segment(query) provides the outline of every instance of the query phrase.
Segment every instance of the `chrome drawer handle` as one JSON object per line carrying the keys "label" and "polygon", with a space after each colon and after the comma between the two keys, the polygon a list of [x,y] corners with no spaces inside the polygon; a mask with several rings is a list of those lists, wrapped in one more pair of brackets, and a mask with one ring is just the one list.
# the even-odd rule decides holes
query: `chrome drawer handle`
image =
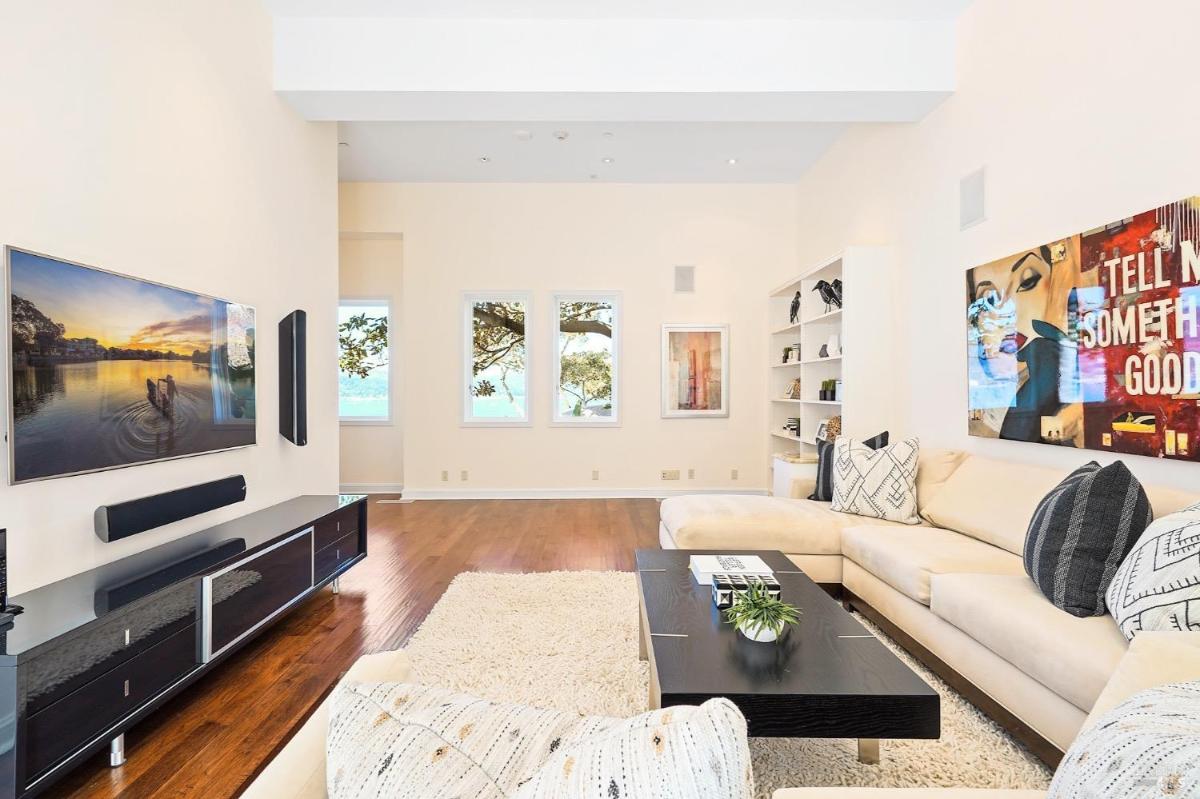
{"label": "chrome drawer handle", "polygon": [[130,694],[130,682],[127,678],[124,682],[124,696],[129,698]]}

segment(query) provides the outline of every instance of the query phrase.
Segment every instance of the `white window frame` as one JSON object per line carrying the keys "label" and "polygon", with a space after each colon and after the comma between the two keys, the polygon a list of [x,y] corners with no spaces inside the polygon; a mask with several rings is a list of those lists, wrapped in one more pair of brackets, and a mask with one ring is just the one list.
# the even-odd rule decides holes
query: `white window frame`
{"label": "white window frame", "polygon": [[[551,348],[553,364],[552,369],[551,398],[552,415],[551,426],[558,427],[619,427],[621,423],[620,360],[622,321],[622,296],[620,291],[564,291],[554,293],[551,317]],[[561,415],[559,405],[559,386],[561,371],[561,357],[559,353],[559,310],[561,302],[608,301],[613,307],[612,366],[613,415],[605,418],[582,418]]]}
{"label": "white window frame", "polygon": [[[470,291],[462,293],[460,334],[461,376],[460,394],[462,406],[461,427],[505,427],[532,427],[534,399],[536,394],[534,379],[533,332],[534,309],[532,293],[523,291]],[[525,378],[525,417],[503,418],[477,417],[473,415],[470,388],[473,383],[473,307],[476,302],[523,302],[526,309],[526,321],[525,344],[526,357]]]}
{"label": "white window frame", "polygon": [[[356,297],[339,297],[338,304],[339,312],[342,307],[376,307],[383,306],[387,308],[388,330],[386,375],[387,383],[387,417],[341,416],[339,410],[339,424],[347,426],[394,426],[395,381],[394,376],[395,333],[393,307],[391,299],[387,297]],[[340,346],[337,341],[335,328],[335,349],[340,356]]]}

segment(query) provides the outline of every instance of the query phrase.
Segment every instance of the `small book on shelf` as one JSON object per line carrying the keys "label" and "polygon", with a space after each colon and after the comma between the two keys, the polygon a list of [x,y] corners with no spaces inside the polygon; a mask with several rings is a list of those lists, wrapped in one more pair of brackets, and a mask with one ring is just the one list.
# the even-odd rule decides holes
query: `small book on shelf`
{"label": "small book on shelf", "polygon": [[773,570],[758,556],[717,554],[719,555],[694,555],[690,556],[689,569],[699,585],[711,585],[714,573],[735,576],[762,576],[773,575]]}

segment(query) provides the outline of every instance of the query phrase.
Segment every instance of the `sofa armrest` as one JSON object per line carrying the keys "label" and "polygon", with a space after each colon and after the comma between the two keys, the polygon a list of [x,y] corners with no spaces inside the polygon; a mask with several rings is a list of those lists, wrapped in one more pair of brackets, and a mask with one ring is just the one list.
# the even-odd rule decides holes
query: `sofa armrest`
{"label": "sofa armrest", "polygon": [[788,497],[794,499],[807,499],[814,492],[816,485],[816,480],[815,476],[808,476],[804,477],[798,477],[791,480]]}
{"label": "sofa armrest", "polygon": [[1200,632],[1170,631],[1153,631],[1136,634],[1081,728],[1087,729],[1110,710],[1142,690],[1177,682],[1200,680]]}
{"label": "sofa armrest", "polygon": [[359,683],[378,682],[408,682],[411,671],[410,661],[404,650],[395,650],[363,655],[354,663],[343,678],[343,682]]}

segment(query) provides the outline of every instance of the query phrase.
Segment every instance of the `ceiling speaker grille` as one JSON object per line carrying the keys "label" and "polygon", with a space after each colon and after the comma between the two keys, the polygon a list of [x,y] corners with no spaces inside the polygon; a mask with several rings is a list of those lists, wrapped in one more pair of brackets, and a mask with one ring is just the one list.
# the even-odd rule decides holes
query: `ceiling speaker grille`
{"label": "ceiling speaker grille", "polygon": [[982,168],[960,179],[960,230],[964,230],[985,220],[986,216],[985,201],[985,172]]}
{"label": "ceiling speaker grille", "polygon": [[693,293],[695,290],[695,266],[686,265],[678,265],[674,267],[674,291],[677,293]]}

